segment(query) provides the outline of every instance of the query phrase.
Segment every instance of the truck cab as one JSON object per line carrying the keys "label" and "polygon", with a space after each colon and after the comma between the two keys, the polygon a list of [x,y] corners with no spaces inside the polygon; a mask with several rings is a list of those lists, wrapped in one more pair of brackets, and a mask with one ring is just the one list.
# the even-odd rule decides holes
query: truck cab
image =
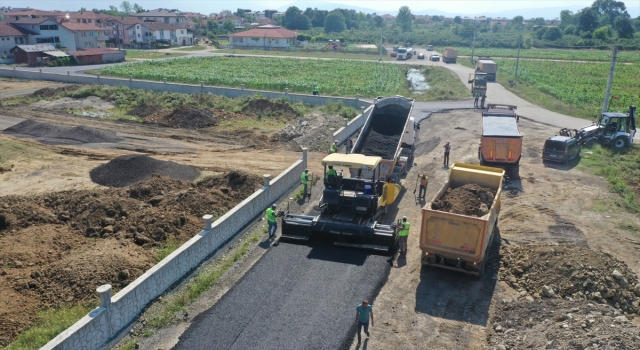
{"label": "truck cab", "polygon": [[428,45],[427,47],[427,51],[433,51],[434,50],[433,45]]}
{"label": "truck cab", "polygon": [[601,143],[605,145],[609,145],[616,149],[621,149],[626,147],[633,143],[633,139],[636,131],[635,116],[636,107],[630,105],[629,114],[611,112],[607,112],[602,114],[598,123],[598,126],[601,131]]}

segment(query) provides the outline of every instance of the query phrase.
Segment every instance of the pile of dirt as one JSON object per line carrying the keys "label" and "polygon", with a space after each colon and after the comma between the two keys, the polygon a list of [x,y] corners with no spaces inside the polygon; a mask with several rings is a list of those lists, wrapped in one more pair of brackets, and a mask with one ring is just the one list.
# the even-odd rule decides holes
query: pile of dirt
{"label": "pile of dirt", "polygon": [[379,156],[385,159],[391,159],[395,157],[395,153],[404,129],[404,123],[398,122],[398,118],[396,115],[378,114],[373,116],[371,122],[367,137],[360,151],[362,154],[374,156]]}
{"label": "pile of dirt", "polygon": [[163,109],[163,107],[162,106],[154,105],[140,104],[135,107],[127,112],[126,114],[128,115],[135,116],[142,118],[144,118],[157,112]]}
{"label": "pile of dirt", "polygon": [[91,143],[116,143],[121,141],[121,138],[111,131],[95,129],[84,126],[71,127],[30,120],[26,120],[4,130],[4,133],[18,137],[31,138],[45,144],[58,145],[77,145]]}
{"label": "pile of dirt", "polygon": [[158,160],[145,155],[127,155],[118,157],[105,164],[98,166],[90,171],[90,176],[93,182],[104,186],[115,187],[123,187],[131,185],[141,181],[150,179],[152,175],[157,174],[180,180],[195,180],[199,175],[199,171],[190,166],[184,165],[169,161]]}
{"label": "pile of dirt", "polygon": [[34,92],[32,96],[37,97],[46,98],[55,96],[61,93],[62,92],[75,91],[79,89],[84,86],[81,84],[75,84],[73,85],[68,85],[60,87],[52,88],[46,88],[40,89]]}
{"label": "pile of dirt", "polygon": [[107,283],[113,285],[116,291],[124,287],[155,264],[159,252],[155,248],[170,238],[181,244],[202,230],[202,217],[205,213],[220,217],[263,185],[261,177],[241,172],[231,172],[194,183],[158,176],[126,188],[109,188],[101,190],[67,191],[34,196],[4,196],[0,202],[0,303],[6,306],[0,318],[0,343],[5,344],[36,319],[36,310],[45,307],[54,307],[64,303],[87,303],[96,301],[95,287]]}
{"label": "pile of dirt", "polygon": [[298,113],[288,104],[280,101],[261,98],[252,99],[243,106],[242,111],[245,114],[260,116],[283,117],[290,118],[294,118],[298,117]]}
{"label": "pile of dirt", "polygon": [[41,100],[30,105],[31,107],[45,109],[49,110],[50,109],[66,110],[73,109],[85,109],[105,111],[114,108],[115,104],[112,102],[106,101],[99,97],[95,96],[88,96],[88,97],[76,99],[70,97],[66,97],[51,101]]}
{"label": "pile of dirt", "polygon": [[276,133],[271,138],[271,142],[282,144],[284,148],[294,151],[301,151],[301,147],[307,147],[310,151],[323,152],[328,152],[330,146],[333,141],[333,133],[344,126],[344,118],[340,116],[316,111],[303,117],[296,119],[294,123],[288,125]]}
{"label": "pile of dirt", "polygon": [[640,311],[640,283],[626,263],[615,258],[611,254],[571,245],[524,245],[526,246],[510,247],[502,251],[500,278],[525,296],[530,295],[533,299],[542,298],[562,298],[608,304],[628,315],[637,315]]}
{"label": "pile of dirt", "polygon": [[637,349],[640,342],[640,330],[635,326],[623,315],[609,305],[557,299],[542,299],[535,301],[512,301],[506,298],[499,302],[495,309],[492,323],[488,333],[489,346],[494,349]]}
{"label": "pile of dirt", "polygon": [[181,128],[195,129],[211,127],[217,125],[218,121],[210,110],[185,105],[176,108],[172,111],[168,109],[161,109],[144,117],[143,123],[150,123],[168,127]]}
{"label": "pile of dirt", "polygon": [[495,191],[480,186],[476,184],[467,184],[460,187],[454,188],[449,187],[440,200],[434,201],[431,205],[432,209],[442,211],[458,214],[465,215],[482,217],[488,213],[495,196]]}

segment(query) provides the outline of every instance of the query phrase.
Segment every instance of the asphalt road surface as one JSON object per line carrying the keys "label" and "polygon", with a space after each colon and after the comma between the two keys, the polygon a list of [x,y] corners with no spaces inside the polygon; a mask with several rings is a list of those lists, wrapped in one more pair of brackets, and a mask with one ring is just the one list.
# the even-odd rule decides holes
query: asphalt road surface
{"label": "asphalt road surface", "polygon": [[[372,299],[385,283],[390,270],[389,256],[372,254],[365,251],[338,247],[325,243],[307,245],[282,242],[269,250],[223,298],[210,309],[196,317],[190,327],[183,333],[174,349],[196,350],[201,349],[348,349],[355,334],[355,309],[362,299]],[[375,337],[375,326],[370,331]]]}

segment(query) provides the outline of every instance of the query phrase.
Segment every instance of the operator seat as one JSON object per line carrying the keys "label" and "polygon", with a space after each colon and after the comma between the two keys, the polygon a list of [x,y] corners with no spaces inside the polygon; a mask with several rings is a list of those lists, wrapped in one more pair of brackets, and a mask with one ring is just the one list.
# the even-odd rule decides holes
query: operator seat
{"label": "operator seat", "polygon": [[333,189],[335,189],[339,188],[340,182],[338,176],[334,175],[328,175],[327,174],[326,179],[325,187]]}

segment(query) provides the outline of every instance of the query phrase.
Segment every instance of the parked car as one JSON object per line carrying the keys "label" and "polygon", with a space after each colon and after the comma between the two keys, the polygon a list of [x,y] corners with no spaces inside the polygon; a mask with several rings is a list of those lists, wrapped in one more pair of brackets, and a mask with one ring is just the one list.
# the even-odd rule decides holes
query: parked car
{"label": "parked car", "polygon": [[427,51],[433,51],[433,45],[428,45],[427,47]]}
{"label": "parked car", "polygon": [[543,150],[542,155],[543,160],[553,161],[557,162],[566,163],[578,157],[581,151],[581,147],[576,139],[566,136],[553,136],[546,140]]}
{"label": "parked car", "polygon": [[397,53],[396,51],[392,51],[391,53],[390,51],[390,57],[397,57]]}
{"label": "parked car", "polygon": [[421,52],[422,53],[418,53],[417,55],[417,59],[423,59],[425,58],[425,54]]}
{"label": "parked car", "polygon": [[430,56],[430,60],[433,61],[440,61],[440,57],[439,54],[431,54]]}

